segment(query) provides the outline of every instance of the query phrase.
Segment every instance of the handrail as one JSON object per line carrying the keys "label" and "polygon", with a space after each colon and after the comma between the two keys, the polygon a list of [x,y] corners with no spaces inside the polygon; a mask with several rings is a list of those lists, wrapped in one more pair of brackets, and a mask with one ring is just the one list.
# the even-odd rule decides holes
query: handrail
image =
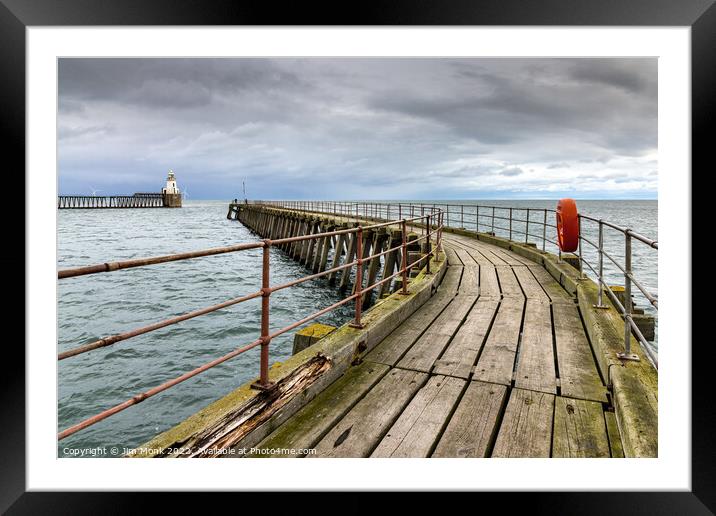
{"label": "handrail", "polygon": [[[430,259],[439,260],[442,240],[442,212],[432,209],[429,213],[346,229],[256,242],[161,256],[99,264],[62,270],[58,270],[58,280],[113,271],[260,248],[263,250],[262,263],[262,287],[259,291],[102,339],[69,350],[58,354],[58,360],[63,360],[143,334],[224,308],[262,297],[261,324],[261,334],[258,339],[208,363],[201,366],[82,421],[64,430],[57,435],[60,440],[147,399],[163,391],[257,346],[261,346],[260,369],[258,387],[265,388],[269,387],[268,371],[269,347],[271,340],[328,312],[351,301],[355,301],[353,327],[362,327],[361,314],[364,295],[402,274],[402,293],[407,294],[408,271],[426,261],[426,273],[430,274]],[[270,283],[270,250],[273,246],[356,233],[357,258],[339,266],[272,287]],[[271,333],[269,328],[270,314],[269,298],[273,292],[288,288],[356,265],[355,293],[300,320]],[[362,248],[363,232],[387,227],[393,225],[400,225],[402,232],[402,242],[398,246],[364,257]],[[364,288],[362,275],[363,264],[401,248],[402,262],[396,273]],[[409,265],[406,260],[408,243],[406,233],[407,223],[416,226],[422,222],[426,228],[422,235],[409,243],[427,240],[427,251]],[[437,240],[434,248],[430,244],[430,238],[433,234]],[[353,217],[353,211],[344,213]]]}

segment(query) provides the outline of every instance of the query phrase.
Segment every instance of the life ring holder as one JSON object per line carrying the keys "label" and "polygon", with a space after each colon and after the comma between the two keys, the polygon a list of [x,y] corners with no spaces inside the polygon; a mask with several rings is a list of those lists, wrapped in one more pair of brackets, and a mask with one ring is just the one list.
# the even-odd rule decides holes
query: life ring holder
{"label": "life ring holder", "polygon": [[557,204],[556,215],[558,244],[561,252],[573,252],[578,249],[579,241],[579,218],[576,203],[573,199],[569,198],[559,199]]}

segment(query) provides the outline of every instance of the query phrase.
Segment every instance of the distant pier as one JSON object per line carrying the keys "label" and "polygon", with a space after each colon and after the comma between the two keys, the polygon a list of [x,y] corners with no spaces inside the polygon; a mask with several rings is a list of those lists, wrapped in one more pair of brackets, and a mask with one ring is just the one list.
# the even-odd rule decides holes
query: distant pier
{"label": "distant pier", "polygon": [[163,194],[159,193],[135,193],[134,195],[114,196],[84,196],[78,195],[58,196],[58,209],[81,209],[104,208],[156,208],[167,207],[167,200]]}
{"label": "distant pier", "polygon": [[170,169],[167,179],[166,185],[160,193],[150,192],[141,192],[130,195],[99,196],[93,195],[64,195],[58,196],[58,209],[97,209],[120,208],[161,208],[166,207],[173,208],[182,206],[182,195],[177,187],[174,173]]}

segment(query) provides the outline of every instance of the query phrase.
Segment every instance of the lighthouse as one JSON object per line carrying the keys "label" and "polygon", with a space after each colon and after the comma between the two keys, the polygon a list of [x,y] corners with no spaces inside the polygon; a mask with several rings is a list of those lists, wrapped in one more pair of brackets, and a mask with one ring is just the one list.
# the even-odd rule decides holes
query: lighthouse
{"label": "lighthouse", "polygon": [[162,190],[163,204],[166,207],[181,207],[182,205],[181,193],[177,186],[176,179],[173,171],[170,169],[167,176],[166,185]]}

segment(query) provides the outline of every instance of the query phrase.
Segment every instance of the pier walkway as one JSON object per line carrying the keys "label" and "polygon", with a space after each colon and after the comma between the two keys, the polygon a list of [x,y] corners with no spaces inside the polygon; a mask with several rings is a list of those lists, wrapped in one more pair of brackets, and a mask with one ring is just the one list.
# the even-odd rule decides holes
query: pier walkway
{"label": "pier walkway", "polygon": [[[659,243],[620,225],[577,213],[573,199],[560,200],[556,210],[468,205],[440,205],[306,201],[231,202],[226,218],[240,222],[258,237],[255,241],[169,255],[95,264],[57,271],[59,280],[260,249],[261,289],[59,352],[58,360],[71,359],[186,320],[254,300],[260,300],[260,335],[232,350],[58,432],[59,441],[258,347],[258,378],[245,383],[127,454],[134,457],[246,457],[315,457],[658,457],[658,356],[646,341],[654,322],[632,299],[632,285],[655,310],[659,298],[632,273],[632,242],[656,251]],[[338,289],[345,297],[279,329],[271,324],[272,293],[313,281]],[[348,302],[353,306],[353,320],[318,337],[309,331],[309,343],[281,362],[270,363],[270,347],[276,337],[296,330],[312,330],[308,324]],[[271,250],[282,252],[306,267],[307,274],[279,285],[271,280]],[[603,245],[606,230],[624,239],[624,255],[620,257]],[[623,273],[624,286],[607,286],[604,264]],[[581,233],[582,224],[591,224],[593,231]],[[592,246],[592,254],[582,251],[582,244]]]}
{"label": "pier walkway", "polygon": [[624,456],[614,414],[609,408],[609,398],[582,323],[576,300],[541,266],[513,252],[466,237],[446,234],[444,240],[448,269],[435,295],[365,356],[362,361],[262,441],[257,448],[275,449],[264,456],[280,456],[276,449],[316,449],[309,457],[618,457]]}

